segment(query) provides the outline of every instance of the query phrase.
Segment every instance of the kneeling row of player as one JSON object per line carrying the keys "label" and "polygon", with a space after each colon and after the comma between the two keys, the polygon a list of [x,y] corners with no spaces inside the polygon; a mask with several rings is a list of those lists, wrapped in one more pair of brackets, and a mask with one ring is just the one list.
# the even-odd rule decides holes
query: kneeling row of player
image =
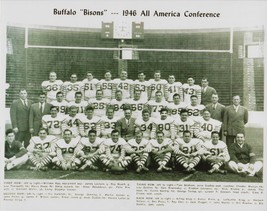
{"label": "kneeling row of player", "polygon": [[[149,157],[154,161],[157,166],[157,172],[168,171],[173,169],[167,166],[171,162],[176,165],[180,166],[187,172],[194,172],[201,159],[211,167],[208,173],[218,172],[221,173],[227,173],[219,168],[231,159],[230,158],[227,147],[224,142],[219,140],[219,133],[216,131],[212,132],[212,140],[204,143],[199,139],[192,138],[190,131],[184,131],[182,139],[178,139],[174,141],[164,138],[163,132],[157,132],[156,139],[148,140],[144,139],[141,131],[136,134],[135,138],[127,142],[122,138],[119,137],[119,133],[116,129],[111,132],[111,138],[107,139],[103,139],[96,136],[96,131],[91,129],[88,133],[88,138],[84,137],[83,138],[77,137],[73,138],[71,130],[66,129],[63,134],[63,139],[56,140],[54,136],[48,135],[46,130],[42,128],[39,133],[39,136],[35,136],[30,140],[30,144],[25,151],[21,145],[20,150],[17,154],[10,158],[6,158],[6,170],[18,167],[30,160],[32,164],[31,170],[47,170],[50,163],[53,163],[55,168],[60,168],[64,170],[84,170],[88,168],[96,170],[101,166],[107,171],[125,171],[132,162],[135,167],[136,172],[147,171],[149,170],[146,165]],[[262,166],[246,168],[241,169],[238,163],[233,164],[229,166],[236,172],[247,172],[248,175],[253,176]],[[7,135],[7,145],[14,138],[12,130]]]}

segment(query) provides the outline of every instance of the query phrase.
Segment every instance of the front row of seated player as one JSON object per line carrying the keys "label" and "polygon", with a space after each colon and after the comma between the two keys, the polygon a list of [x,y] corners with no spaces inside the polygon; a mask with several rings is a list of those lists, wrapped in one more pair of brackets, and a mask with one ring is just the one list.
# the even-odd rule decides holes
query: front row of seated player
{"label": "front row of seated player", "polygon": [[100,167],[106,171],[121,172],[127,170],[131,163],[134,167],[136,172],[149,171],[152,162],[156,165],[156,171],[159,172],[172,170],[170,163],[173,162],[173,167],[181,168],[186,172],[191,173],[196,171],[196,166],[201,162],[206,163],[209,167],[208,174],[216,172],[224,174],[228,172],[222,169],[223,165],[228,163],[229,168],[234,172],[244,176],[253,176],[261,170],[263,165],[261,161],[256,161],[255,156],[249,144],[245,143],[244,133],[237,134],[236,141],[229,149],[229,154],[225,143],[219,140],[219,132],[213,131],[211,135],[212,139],[203,143],[201,139],[193,138],[190,131],[184,131],[182,139],[177,139],[173,142],[171,139],[165,138],[163,132],[157,132],[156,139],[145,140],[141,131],[137,131],[135,137],[127,142],[119,136],[119,131],[113,130],[110,138],[104,139],[97,137],[95,130],[90,130],[87,137],[73,137],[71,130],[66,129],[63,134],[63,139],[57,140],[53,135],[48,135],[46,129],[40,128],[39,135],[31,138],[29,146],[25,149],[15,138],[14,132],[10,129],[6,130],[5,157],[5,169],[9,170],[13,168],[18,168],[29,160],[31,164],[28,168],[34,170],[47,170],[49,165],[53,165],[53,169],[74,170],[78,170],[82,171],[86,169],[98,170]]}

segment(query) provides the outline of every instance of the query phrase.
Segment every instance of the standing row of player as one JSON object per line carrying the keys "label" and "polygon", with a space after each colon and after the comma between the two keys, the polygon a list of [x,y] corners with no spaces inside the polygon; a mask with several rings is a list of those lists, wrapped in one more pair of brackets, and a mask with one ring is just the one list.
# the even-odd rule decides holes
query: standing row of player
{"label": "standing row of player", "polygon": [[[201,100],[201,87],[194,84],[195,80],[191,77],[188,78],[187,83],[175,82],[175,75],[169,75],[168,80],[161,79],[161,74],[159,70],[154,73],[154,78],[147,81],[145,80],[146,76],[144,72],[138,72],[138,80],[127,79],[127,71],[122,71],[119,78],[113,79],[110,70],[104,74],[104,79],[99,80],[93,77],[92,73],[90,72],[87,73],[87,78],[81,81],[78,81],[77,74],[72,74],[69,81],[64,82],[60,80],[57,80],[57,76],[55,72],[51,72],[49,75],[49,80],[42,82],[42,88],[45,93],[47,93],[47,98],[48,102],[56,100],[56,96],[57,92],[62,91],[64,98],[67,102],[71,102],[75,100],[75,93],[79,91],[83,93],[84,100],[88,100],[96,97],[96,90],[102,89],[103,93],[103,98],[110,99],[114,99],[116,90],[118,89],[122,90],[124,99],[133,98],[133,90],[137,89],[141,91],[141,98],[147,101],[155,98],[156,91],[161,91],[166,101],[171,102],[173,101],[173,94],[179,93],[181,97],[181,101],[186,103],[190,103],[190,95],[197,95],[200,104]],[[202,104],[206,105],[207,103],[211,102],[210,99],[202,99]],[[207,79],[203,79],[202,84],[205,88],[208,83]],[[216,93],[215,89],[211,89],[212,93]]]}

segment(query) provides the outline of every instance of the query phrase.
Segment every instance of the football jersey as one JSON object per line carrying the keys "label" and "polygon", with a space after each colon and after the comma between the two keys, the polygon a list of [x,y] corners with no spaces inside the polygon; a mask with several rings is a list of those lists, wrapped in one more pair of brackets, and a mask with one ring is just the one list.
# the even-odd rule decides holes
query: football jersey
{"label": "football jersey", "polygon": [[177,119],[175,118],[180,118],[180,112],[181,110],[186,108],[187,106],[188,105],[183,102],[181,102],[177,105],[172,102],[173,103],[169,103],[167,107],[170,111],[170,115],[174,118]]}
{"label": "football jersey", "polygon": [[66,101],[71,102],[71,101],[75,101],[75,93],[79,91],[83,92],[83,83],[80,81],[76,81],[78,82],[73,83],[69,81],[67,81],[63,83],[63,88]]}
{"label": "football jersey", "polygon": [[63,82],[60,80],[56,80],[53,82],[47,81],[43,81],[41,85],[43,89],[44,89],[47,94],[47,98],[51,101],[56,100],[56,96],[57,92],[61,91],[62,89]]}
{"label": "football jersey", "polygon": [[82,137],[84,138],[81,138],[79,143],[75,151],[75,152],[79,153],[79,151],[83,151],[85,155],[90,155],[94,153],[98,150],[100,146],[103,142],[103,139],[102,139],[98,137],[96,137],[95,141],[93,143],[89,141],[90,140],[86,137]]}
{"label": "football jersey", "polygon": [[100,134],[100,117],[96,116],[93,116],[92,119],[88,119],[84,114],[80,119],[82,123],[83,127],[83,132],[80,134],[83,136],[88,136],[89,129],[90,130],[96,130],[97,134],[98,137]]}
{"label": "football jersey", "polygon": [[64,100],[61,102],[59,102],[55,100],[56,101],[52,101],[51,103],[52,105],[57,107],[59,112],[60,113],[64,114],[67,113],[68,106],[68,102]]}
{"label": "football jersey", "polygon": [[[69,161],[74,155],[75,148],[77,147],[80,139],[79,135],[78,137],[74,138],[73,137],[69,143],[66,143],[64,139],[59,139],[56,143],[56,148],[61,150],[62,156],[64,160]],[[59,153],[58,155],[57,153],[57,158],[58,157],[61,161]]]}
{"label": "football jersey", "polygon": [[127,102],[128,101],[124,99],[120,101],[119,101],[115,99],[114,99],[110,101],[110,105],[113,105],[114,107],[114,116],[117,116],[121,118],[124,117],[124,106]]}
{"label": "football jersey", "polygon": [[132,110],[132,117],[135,118],[141,118],[142,116],[142,111],[144,107],[144,105],[148,102],[144,99],[142,99],[135,101],[137,100],[132,99],[128,99],[126,103],[130,105]]}
{"label": "football jersey", "polygon": [[121,90],[122,92],[123,99],[129,99],[132,95],[132,87],[131,87],[133,84],[133,80],[129,79],[122,80],[120,79],[115,79],[113,80],[117,90]]}
{"label": "football jersey", "polygon": [[148,87],[150,86],[150,82],[149,81],[145,81],[141,82],[139,80],[135,80],[133,83],[133,90],[140,90],[141,92],[141,99],[144,99],[146,102],[148,99]]}
{"label": "football jersey", "polygon": [[101,123],[101,135],[106,137],[110,137],[112,130],[114,130],[116,127],[116,123],[120,118],[117,116],[115,116],[111,119],[110,120],[107,116],[103,116],[100,121]]}
{"label": "football jersey", "polygon": [[140,143],[137,143],[135,139],[131,139],[127,142],[129,147],[126,148],[126,152],[133,153],[133,152],[145,149],[149,142],[148,140],[143,138]]}
{"label": "football jersey", "polygon": [[174,124],[173,122],[175,129],[175,133],[177,137],[182,138],[183,136],[183,132],[187,130],[191,131],[192,135],[195,128],[195,123],[191,118],[187,118],[187,120],[186,121],[182,121],[181,118],[177,118],[176,120],[175,118]]}
{"label": "football jersey", "polygon": [[201,104],[197,104],[196,106],[192,106],[191,104],[186,107],[188,111],[188,116],[192,118],[194,120],[199,118],[195,118],[201,116],[201,112],[205,109],[205,106]]}
{"label": "football jersey", "polygon": [[116,143],[112,141],[112,139],[110,138],[108,139],[107,139],[103,142],[103,146],[106,148],[109,148],[111,155],[115,158],[119,158],[121,153],[121,149],[127,145],[127,143],[123,138],[119,138],[119,139]]}
{"label": "football jersey", "polygon": [[56,140],[57,140],[55,136],[51,135],[47,135],[47,137],[43,140],[38,136],[34,136],[30,139],[30,143],[28,147],[27,148],[28,152],[33,152],[34,148],[35,149],[45,150],[47,152],[51,152],[55,150],[55,145],[54,147]]}
{"label": "football jersey", "polygon": [[154,118],[160,118],[160,110],[165,107],[169,107],[168,106],[169,103],[167,101],[163,100],[160,102],[156,102],[155,100],[152,100],[148,101],[146,105],[149,105],[151,110],[151,117]]}
{"label": "football jersey", "polygon": [[53,135],[61,135],[62,133],[62,124],[64,121],[66,117],[65,115],[61,114],[56,114],[58,115],[54,118],[50,115],[44,115],[42,118],[42,127],[46,128],[48,130],[48,134]]}
{"label": "football jersey", "polygon": [[95,79],[89,80],[87,78],[82,81],[83,85],[84,93],[84,95],[85,100],[87,100],[91,98],[95,98],[96,95],[97,85],[99,82],[99,80],[94,78]]}
{"label": "football jersey", "polygon": [[190,97],[193,95],[197,95],[199,104],[201,100],[201,87],[198,85],[194,85],[190,86],[190,85],[186,83],[181,86],[183,94],[183,100],[186,104],[190,104],[191,102]]}
{"label": "football jersey", "polygon": [[74,101],[68,103],[68,108],[72,106],[74,106],[78,108],[78,113],[84,113],[84,111],[85,107],[89,104],[88,103],[87,101],[82,101],[79,103],[77,103]]}
{"label": "football jersey", "polygon": [[155,81],[154,79],[150,79],[149,81],[150,85],[149,90],[150,88],[150,100],[153,99],[155,99],[155,94],[157,91],[161,91],[163,95],[164,97],[165,95],[165,94],[167,90],[166,91],[166,86],[168,82],[164,79],[160,79],[159,81]]}
{"label": "football jersey", "polygon": [[155,120],[152,118],[151,118],[147,121],[146,122],[141,118],[137,118],[139,119],[136,119],[135,123],[136,127],[137,127],[141,130],[143,134],[143,138],[148,139],[148,141],[151,137],[152,128]]}
{"label": "football jersey", "polygon": [[178,94],[182,93],[181,92],[181,88],[182,84],[181,82],[174,82],[173,84],[167,83],[166,86],[167,94],[166,92],[167,97],[167,101],[169,102],[173,102],[173,95],[177,93]]}
{"label": "football jersey", "polygon": [[219,132],[221,128],[222,123],[219,121],[211,118],[207,121],[203,118],[198,118],[200,119],[196,122],[197,126],[195,134],[198,138],[204,138],[206,140],[211,140],[211,133],[212,131],[216,131]]}
{"label": "football jersey", "polygon": [[105,98],[111,100],[113,97],[114,99],[113,88],[115,86],[113,80],[107,81],[103,79],[101,80],[100,80],[98,84],[100,90],[101,89],[103,92],[103,98]]}
{"label": "football jersey", "polygon": [[226,144],[222,141],[219,140],[217,144],[215,145],[211,142],[213,141],[207,141],[203,144],[203,148],[205,151],[209,151],[210,152],[212,156],[222,156],[224,157],[226,162],[230,160],[229,154],[228,151]]}
{"label": "football jersey", "polygon": [[91,104],[94,108],[94,116],[96,116],[101,117],[106,115],[106,108],[107,104],[111,103],[109,102],[111,101],[105,98],[101,99],[102,100],[98,100],[95,98],[92,99],[89,99],[88,102],[89,106]]}
{"label": "football jersey", "polygon": [[183,139],[179,139],[175,140],[173,148],[175,153],[178,153],[179,155],[179,151],[183,152],[183,153],[188,155],[193,153],[202,149],[202,145],[203,143],[200,139],[192,138],[189,143],[186,143]]}
{"label": "football jersey", "polygon": [[164,133],[164,137],[169,138],[174,138],[175,136],[175,132],[173,123],[174,121],[174,119],[168,116],[167,117],[165,120],[160,119],[162,118],[156,119],[155,120],[152,129],[152,135],[151,133],[152,138],[156,138],[156,132],[159,131]]}
{"label": "football jersey", "polygon": [[149,145],[146,147],[150,150],[153,150],[158,151],[163,150],[171,146],[172,146],[173,142],[170,139],[164,138],[162,143],[157,143],[159,142],[155,139],[151,139],[149,142]]}
{"label": "football jersey", "polygon": [[64,132],[65,129],[70,129],[72,132],[73,136],[77,136],[81,133],[83,133],[84,129],[81,119],[82,119],[82,115],[80,114],[78,114],[73,117],[72,117],[68,115],[67,114],[63,122],[62,123],[62,131]]}

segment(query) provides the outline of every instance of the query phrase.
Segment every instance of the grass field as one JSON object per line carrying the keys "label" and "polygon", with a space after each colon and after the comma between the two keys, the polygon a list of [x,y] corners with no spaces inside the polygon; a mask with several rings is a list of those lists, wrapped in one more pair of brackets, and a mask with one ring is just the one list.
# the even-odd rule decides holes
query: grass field
{"label": "grass field", "polygon": [[[186,174],[182,172],[176,170],[169,172],[158,173],[153,169],[146,173],[138,174],[133,171],[129,171],[119,175],[116,175],[109,172],[95,171],[90,171],[90,170],[82,172],[74,171],[50,170],[45,172],[20,169],[21,170],[13,170],[5,172],[5,179],[43,179],[54,180],[58,179],[71,180],[129,180],[164,181],[197,181],[220,182],[252,182],[257,183],[262,182],[262,178],[258,177],[242,177],[238,175],[231,173],[226,174],[228,175],[215,174],[209,175],[203,171],[198,171],[193,174]],[[255,128],[246,128],[246,137],[247,143],[252,144],[254,151],[259,159],[263,161],[263,129]]]}

